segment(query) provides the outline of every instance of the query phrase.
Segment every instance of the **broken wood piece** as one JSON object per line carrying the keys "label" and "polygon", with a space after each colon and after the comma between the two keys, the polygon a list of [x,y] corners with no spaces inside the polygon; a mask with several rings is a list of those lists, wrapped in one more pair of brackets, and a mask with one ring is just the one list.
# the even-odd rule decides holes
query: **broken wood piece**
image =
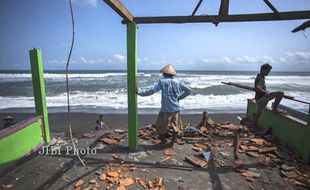
{"label": "broken wood piece", "polygon": [[208,146],[204,145],[205,144],[195,143],[194,146],[197,147],[201,148],[206,151],[209,149]]}
{"label": "broken wood piece", "polygon": [[110,138],[102,138],[98,140],[100,141],[110,145],[118,144],[118,141],[114,139]]}
{"label": "broken wood piece", "polygon": [[282,164],[281,167],[282,170],[287,171],[291,171],[295,169],[295,167],[293,166],[289,166],[285,164]]}
{"label": "broken wood piece", "polygon": [[199,123],[198,128],[202,128],[203,127],[208,128],[208,113],[204,111],[203,114],[202,120],[200,124]]}
{"label": "broken wood piece", "polygon": [[298,186],[306,188],[310,188],[310,185],[306,185],[308,184],[302,182],[297,179],[293,179],[293,184],[297,185]]}
{"label": "broken wood piece", "polygon": [[258,149],[258,152],[261,153],[266,153],[273,152],[278,149],[276,148],[278,147],[266,147]]}
{"label": "broken wood piece", "polygon": [[176,155],[176,152],[170,149],[166,150],[164,150],[163,153],[165,156],[172,156]]}
{"label": "broken wood piece", "polygon": [[234,160],[237,160],[239,157],[239,151],[238,153],[240,144],[239,134],[239,131],[237,130],[235,133],[234,148]]}
{"label": "broken wood piece", "polygon": [[155,145],[162,143],[161,142],[161,140],[152,140],[151,142]]}
{"label": "broken wood piece", "polygon": [[107,177],[105,173],[104,173],[100,175],[99,178],[102,182],[103,181],[106,180],[106,176]]}
{"label": "broken wood piece", "polygon": [[261,176],[259,175],[261,174],[250,171],[246,171],[240,174],[243,175],[241,176],[248,178],[246,177],[258,178]]}
{"label": "broken wood piece", "polygon": [[151,188],[149,189],[154,188],[154,185],[152,181],[148,180],[147,184],[148,186],[148,188]]}
{"label": "broken wood piece", "polygon": [[298,177],[298,174],[294,171],[286,171],[288,172],[281,170],[281,174],[289,179]]}
{"label": "broken wood piece", "polygon": [[89,182],[89,184],[95,184],[96,182],[96,180],[95,179],[91,179]]}
{"label": "broken wood piece", "polygon": [[258,138],[253,138],[249,139],[250,141],[256,143],[254,144],[261,145],[266,144],[266,141],[262,139]]}
{"label": "broken wood piece", "polygon": [[114,171],[111,171],[107,173],[107,176],[115,178],[119,176],[119,173]]}
{"label": "broken wood piece", "polygon": [[124,186],[124,187],[132,185],[134,182],[132,178],[127,178],[119,180],[119,184],[120,186]]}
{"label": "broken wood piece", "polygon": [[188,143],[192,143],[201,142],[205,140],[206,140],[206,138],[200,137],[182,137],[182,140],[184,140]]}
{"label": "broken wood piece", "polygon": [[171,156],[167,157],[165,157],[165,158],[159,161],[159,163],[162,163],[166,161],[171,159],[173,157]]}
{"label": "broken wood piece", "polygon": [[126,130],[120,129],[115,129],[112,131],[120,134],[122,134],[126,132]]}
{"label": "broken wood piece", "polygon": [[138,183],[145,189],[147,188],[147,186],[145,182],[141,179],[137,181],[139,182]]}
{"label": "broken wood piece", "polygon": [[165,186],[165,183],[164,178],[156,176],[155,179],[155,187],[160,187]]}
{"label": "broken wood piece", "polygon": [[233,146],[233,143],[230,142],[225,144],[228,146],[231,147]]}
{"label": "broken wood piece", "polygon": [[192,151],[193,150],[197,152],[200,152],[204,150],[200,147],[192,147]]}
{"label": "broken wood piece", "polygon": [[244,145],[240,145],[240,149],[243,151],[247,151],[248,149],[248,147]]}
{"label": "broken wood piece", "polygon": [[259,157],[259,154],[255,152],[246,152],[246,154],[252,157],[257,158]]}
{"label": "broken wood piece", "polygon": [[111,177],[107,177],[106,180],[110,183],[116,184],[118,179],[119,178]]}
{"label": "broken wood piece", "polygon": [[115,189],[117,190],[125,190],[127,189],[123,186],[120,186]]}
{"label": "broken wood piece", "polygon": [[93,133],[85,133],[84,132],[83,137],[90,138],[95,137],[97,135]]}
{"label": "broken wood piece", "polygon": [[254,146],[248,146],[247,149],[249,151],[258,151],[259,148],[258,148]]}
{"label": "broken wood piece", "polygon": [[3,184],[2,187],[4,189],[9,189],[13,187],[13,184],[5,184],[7,185]]}
{"label": "broken wood piece", "polygon": [[229,123],[231,124],[223,124],[225,125],[221,124],[220,127],[224,129],[237,130],[239,127],[238,126],[233,124],[234,123]]}
{"label": "broken wood piece", "polygon": [[74,188],[77,188],[83,185],[84,181],[81,179],[79,180],[78,181],[75,185]]}
{"label": "broken wood piece", "polygon": [[187,161],[193,165],[195,166],[202,167],[202,168],[206,166],[208,162],[198,158],[194,158],[189,156],[186,156],[185,159]]}

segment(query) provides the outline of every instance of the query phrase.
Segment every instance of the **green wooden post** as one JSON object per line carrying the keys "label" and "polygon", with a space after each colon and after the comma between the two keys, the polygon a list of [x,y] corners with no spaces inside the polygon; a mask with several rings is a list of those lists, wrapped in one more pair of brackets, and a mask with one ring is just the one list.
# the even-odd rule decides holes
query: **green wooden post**
{"label": "green wooden post", "polygon": [[128,116],[129,144],[129,148],[132,150],[137,150],[138,148],[138,127],[137,106],[137,96],[135,92],[136,87],[137,67],[137,27],[135,23],[128,23],[127,26],[127,72],[128,104]]}
{"label": "green wooden post", "polygon": [[44,129],[44,138],[46,142],[50,142],[50,133],[49,128],[48,115],[46,103],[45,87],[45,83],[43,75],[43,67],[42,54],[41,49],[37,49],[35,48],[29,51],[30,55],[31,68],[33,85],[34,95],[36,114],[37,115],[42,115],[43,119]]}

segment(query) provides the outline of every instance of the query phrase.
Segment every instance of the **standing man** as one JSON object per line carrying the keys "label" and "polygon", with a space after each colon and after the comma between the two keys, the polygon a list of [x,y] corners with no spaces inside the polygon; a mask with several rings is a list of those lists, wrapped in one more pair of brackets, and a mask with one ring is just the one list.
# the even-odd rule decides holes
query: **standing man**
{"label": "standing man", "polygon": [[279,91],[269,93],[266,88],[265,80],[265,76],[267,76],[270,72],[272,68],[272,66],[267,63],[261,66],[260,71],[255,80],[254,89],[255,87],[255,93],[256,109],[256,113],[253,119],[253,126],[256,127],[258,126],[257,123],[260,116],[263,110],[266,106],[270,100],[275,99],[275,101],[273,105],[272,112],[277,113],[283,112],[278,109],[279,104],[282,99],[284,95],[284,93]]}
{"label": "standing man", "polygon": [[156,123],[156,127],[157,131],[160,135],[161,143],[162,144],[166,143],[165,135],[167,134],[168,130],[172,132],[172,137],[171,141],[167,146],[173,147],[176,140],[178,134],[182,129],[182,123],[180,113],[180,107],[179,100],[180,100],[186,97],[191,93],[191,89],[182,82],[175,78],[176,74],[176,70],[174,69],[172,65],[168,64],[163,68],[159,71],[164,74],[155,85],[148,90],[142,91],[137,90],[137,94],[141,96],[148,96],[153,94],[161,90],[161,109],[158,115]]}

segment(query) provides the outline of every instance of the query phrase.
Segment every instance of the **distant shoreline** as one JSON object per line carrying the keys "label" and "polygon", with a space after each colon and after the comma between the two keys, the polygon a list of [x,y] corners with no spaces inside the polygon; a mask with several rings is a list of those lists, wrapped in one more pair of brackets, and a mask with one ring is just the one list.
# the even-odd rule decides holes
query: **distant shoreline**
{"label": "distant shoreline", "polygon": [[[227,73],[246,72],[253,73],[253,72],[257,73],[259,71],[257,70],[215,70],[200,70],[196,69],[198,70],[178,70],[178,72],[223,72]],[[103,72],[127,72],[127,70],[118,70],[110,69],[112,70],[107,69],[103,69],[101,70],[69,70],[69,73],[79,72],[77,73],[86,72],[98,73]],[[1,71],[0,69],[0,73],[31,73],[31,70],[10,70],[2,69]],[[271,74],[274,73],[306,73],[310,75],[310,71],[299,70],[293,71],[281,71],[273,70]],[[55,72],[59,73],[61,72],[65,73],[65,69],[61,70],[44,70],[45,74],[47,72]],[[137,70],[140,72],[160,72],[157,70],[148,70],[142,69],[144,70]]]}

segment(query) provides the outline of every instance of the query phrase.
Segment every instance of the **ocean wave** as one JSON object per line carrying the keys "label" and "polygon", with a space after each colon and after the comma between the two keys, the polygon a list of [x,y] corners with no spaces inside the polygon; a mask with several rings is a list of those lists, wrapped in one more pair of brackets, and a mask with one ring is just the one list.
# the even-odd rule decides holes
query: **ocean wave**
{"label": "ocean wave", "polygon": [[[198,94],[189,96],[183,100],[181,102],[182,109],[210,109],[227,111],[234,110],[246,111],[247,99],[253,98],[254,94],[250,92],[227,95],[204,95]],[[127,109],[127,94],[125,91],[113,92],[104,92],[100,91],[95,93],[90,93],[78,91],[74,91],[70,93],[70,105],[73,106],[85,107],[87,110],[92,107],[98,107],[114,109]],[[15,108],[25,108],[34,107],[34,101],[33,97],[15,96],[9,97],[0,97],[0,109]],[[138,97],[138,108],[159,109],[161,105],[161,93],[157,93],[147,97]],[[67,105],[66,93],[55,96],[47,96],[47,105],[49,108],[58,107],[63,107]],[[308,105],[288,100],[283,100],[282,103],[288,106],[301,111],[308,111]],[[302,92],[293,92],[289,95],[293,96],[297,99],[305,100],[310,99],[310,94]]]}
{"label": "ocean wave", "polygon": [[[253,86],[256,75],[245,74],[237,75],[239,74],[203,73],[186,73],[178,72],[178,78],[183,81],[193,89],[192,95],[180,102],[184,109],[205,109],[205,108],[217,110],[245,110],[246,106],[246,98],[254,98],[254,92],[228,86],[220,82],[231,82],[238,83],[249,86]],[[72,73],[69,75],[70,81],[70,100],[72,106],[92,109],[96,107],[102,109],[127,109],[127,76],[126,72],[108,72],[104,73]],[[20,73],[10,74],[0,73],[0,88],[6,90],[0,91],[0,109],[34,107],[32,83],[30,73]],[[289,95],[295,96],[297,99],[306,100],[310,100],[310,75],[300,75],[302,76],[294,75],[270,76],[266,77],[266,82],[268,90],[273,91],[283,90]],[[66,101],[65,74],[61,73],[45,73],[47,104],[49,108],[62,107],[66,106]],[[147,88],[153,85],[163,75],[158,72],[138,72],[138,88]],[[160,92],[148,97],[138,97],[138,107],[144,109],[160,109]],[[285,104],[299,110],[308,110],[307,105],[297,103],[292,101],[282,100]]]}

